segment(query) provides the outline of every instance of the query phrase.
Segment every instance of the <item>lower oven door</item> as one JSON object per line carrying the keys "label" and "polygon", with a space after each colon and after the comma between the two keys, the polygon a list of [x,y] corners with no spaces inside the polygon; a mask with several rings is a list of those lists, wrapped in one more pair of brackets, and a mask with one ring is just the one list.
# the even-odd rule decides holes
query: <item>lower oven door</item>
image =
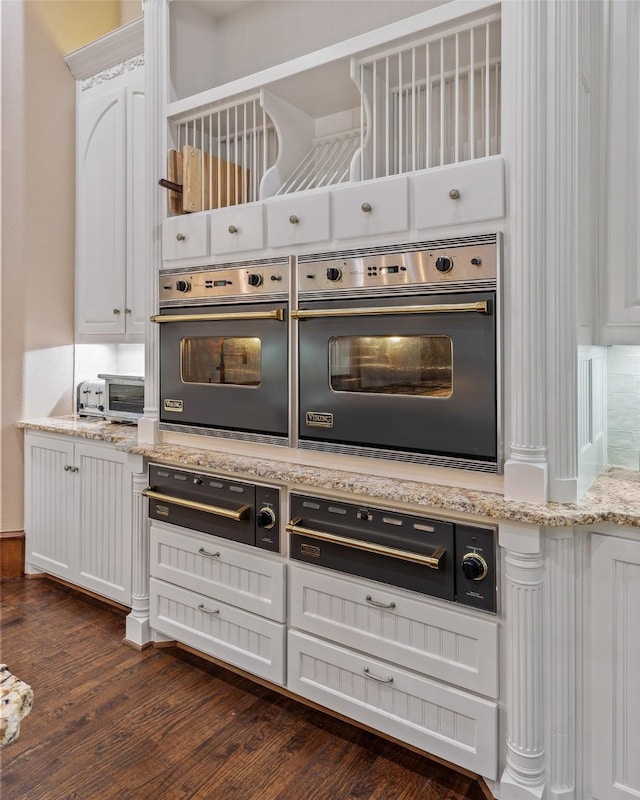
{"label": "lower oven door", "polygon": [[161,323],[160,332],[160,422],[168,425],[195,427],[202,430],[216,429],[286,436],[288,429],[288,344],[285,307],[281,304],[263,304],[163,309],[154,320]]}
{"label": "lower oven door", "polygon": [[424,453],[447,457],[497,464],[497,360],[495,292],[488,291],[350,301],[307,302],[291,315],[299,318],[300,440],[309,443],[334,443],[337,451],[350,452],[349,445],[391,452]]}

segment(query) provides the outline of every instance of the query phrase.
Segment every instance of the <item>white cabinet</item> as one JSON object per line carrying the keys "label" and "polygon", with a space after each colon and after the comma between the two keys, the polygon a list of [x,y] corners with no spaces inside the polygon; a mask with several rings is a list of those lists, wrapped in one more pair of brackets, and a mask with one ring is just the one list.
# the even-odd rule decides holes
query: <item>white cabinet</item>
{"label": "white cabinet", "polygon": [[145,177],[145,109],[143,67],[122,64],[123,69],[113,68],[77,84],[76,169],[76,326],[79,341],[143,342],[146,303],[147,201],[148,189]]}
{"label": "white cabinet", "polygon": [[637,222],[640,217],[640,52],[638,46],[640,35],[640,5],[634,0],[619,0],[609,4],[609,94],[608,133],[609,137],[608,246],[606,269],[601,282],[602,345],[640,344],[640,227]]}
{"label": "white cabinet", "polygon": [[231,543],[217,537],[155,522],[151,527],[150,590],[150,622],[154,629],[200,651],[279,684],[284,684],[286,631],[285,618],[285,561],[280,557]]}
{"label": "white cabinet", "polygon": [[640,540],[618,538],[613,536],[591,535],[591,604],[592,608],[591,647],[591,768],[592,793],[594,800],[629,800],[640,797],[640,684],[638,680],[638,666],[640,662],[640,627],[637,619],[640,606]]}
{"label": "white cabinet", "polygon": [[132,522],[131,518],[132,474],[142,469],[142,459],[115,450],[111,444],[29,432],[25,436],[25,525],[27,560],[29,567],[64,579],[81,587],[129,606],[131,601]]}
{"label": "white cabinet", "polygon": [[208,227],[208,217],[201,214],[194,215],[181,215],[165,220],[162,227],[162,256],[164,262],[195,259],[208,256],[209,252]]}

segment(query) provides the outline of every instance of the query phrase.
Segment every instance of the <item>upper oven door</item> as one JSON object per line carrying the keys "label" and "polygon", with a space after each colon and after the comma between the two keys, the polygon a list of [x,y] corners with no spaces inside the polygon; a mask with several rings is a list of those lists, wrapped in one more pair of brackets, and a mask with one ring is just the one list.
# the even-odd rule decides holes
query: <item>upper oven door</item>
{"label": "upper oven door", "polygon": [[288,428],[288,388],[286,307],[281,303],[253,304],[163,309],[156,319],[160,324],[160,421],[166,423],[285,435]]}
{"label": "upper oven door", "polygon": [[497,413],[495,292],[486,291],[349,301],[307,302],[294,314],[299,320],[300,439],[443,455],[495,462],[497,458]]}

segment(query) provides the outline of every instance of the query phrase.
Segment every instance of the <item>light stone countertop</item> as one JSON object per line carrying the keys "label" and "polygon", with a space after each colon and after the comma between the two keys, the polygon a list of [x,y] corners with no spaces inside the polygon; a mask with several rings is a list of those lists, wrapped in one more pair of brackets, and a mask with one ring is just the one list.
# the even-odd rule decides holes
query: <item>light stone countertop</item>
{"label": "light stone countertop", "polygon": [[576,504],[549,503],[545,506],[505,500],[499,493],[375,476],[343,470],[339,470],[172,444],[137,444],[137,427],[88,418],[70,416],[30,420],[17,423],[18,428],[112,442],[117,449],[146,457],[151,460],[178,465],[311,489],[335,491],[345,494],[422,506],[445,511],[478,515],[497,520],[510,520],[551,527],[582,525],[610,524],[640,527],[640,472],[610,467],[603,470],[584,497]]}

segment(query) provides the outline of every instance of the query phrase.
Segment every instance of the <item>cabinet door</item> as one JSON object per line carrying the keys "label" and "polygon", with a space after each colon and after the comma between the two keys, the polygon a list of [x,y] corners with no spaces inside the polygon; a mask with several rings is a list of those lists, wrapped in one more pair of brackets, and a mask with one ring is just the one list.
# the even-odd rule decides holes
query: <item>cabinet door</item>
{"label": "cabinet door", "polygon": [[126,154],[125,141],[126,90],[122,88],[98,98],[78,105],[77,150],[77,328],[79,334],[122,334],[125,330],[125,218],[126,214],[125,189]]}
{"label": "cabinet door", "polygon": [[148,188],[145,179],[145,117],[144,84],[142,80],[127,89],[127,221],[126,302],[124,310],[127,338],[143,341],[145,327],[147,251],[147,221],[146,217]]}
{"label": "cabinet door", "polygon": [[73,539],[77,522],[75,510],[75,489],[77,474],[70,469],[75,466],[73,441],[56,439],[51,437],[27,434],[25,438],[25,526],[27,561],[31,566],[65,579],[74,580],[76,552]]}
{"label": "cabinet door", "polygon": [[74,582],[88,589],[127,605],[131,604],[131,547],[132,540],[130,502],[131,494],[130,477],[126,469],[127,455],[106,446],[78,443],[75,450],[75,464],[78,468],[76,475],[78,482],[79,523],[77,538],[78,572]]}
{"label": "cabinet door", "polygon": [[592,746],[591,761],[593,797],[599,800],[628,800],[640,797],[640,684],[638,680],[638,665],[640,661],[640,627],[637,619],[640,606],[640,540],[630,540],[593,534],[591,542],[592,636]]}

